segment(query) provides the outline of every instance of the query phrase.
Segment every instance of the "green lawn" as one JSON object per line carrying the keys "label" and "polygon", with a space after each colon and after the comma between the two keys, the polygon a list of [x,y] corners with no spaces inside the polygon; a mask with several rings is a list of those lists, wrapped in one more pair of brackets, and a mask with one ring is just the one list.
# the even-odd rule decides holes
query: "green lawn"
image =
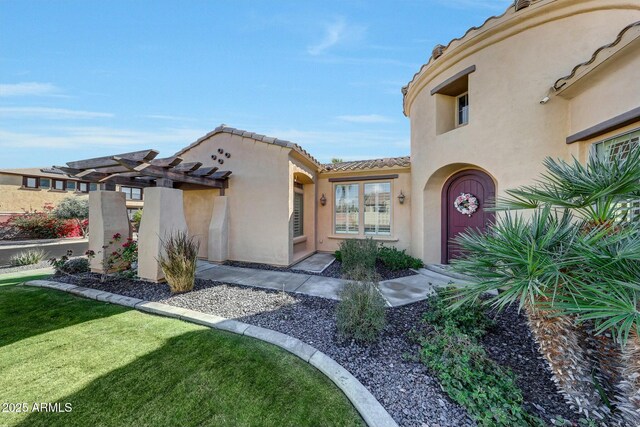
{"label": "green lawn", "polygon": [[[0,426],[245,426],[334,426],[363,425],[361,418],[340,390],[318,371],[296,357],[276,347],[250,338],[213,330],[176,320],[149,315],[121,307],[83,299],[56,291],[14,285],[27,278],[0,277],[0,403],[26,403],[30,413],[0,413]],[[71,404],[72,411],[59,413],[31,412],[34,402]]]}

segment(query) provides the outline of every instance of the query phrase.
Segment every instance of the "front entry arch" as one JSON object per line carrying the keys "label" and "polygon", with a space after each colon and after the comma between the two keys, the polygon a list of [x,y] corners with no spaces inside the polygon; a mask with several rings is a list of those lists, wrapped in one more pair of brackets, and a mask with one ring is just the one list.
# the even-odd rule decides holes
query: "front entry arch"
{"label": "front entry arch", "polygon": [[[441,200],[442,207],[441,226],[442,242],[441,263],[448,264],[451,259],[459,255],[460,251],[451,240],[468,228],[472,227],[484,231],[494,217],[494,213],[486,210],[486,203],[495,197],[495,185],[490,176],[480,170],[471,169],[458,172],[449,178],[443,186]],[[472,194],[478,201],[478,210],[469,216],[459,212],[454,206],[455,199],[463,193]]]}

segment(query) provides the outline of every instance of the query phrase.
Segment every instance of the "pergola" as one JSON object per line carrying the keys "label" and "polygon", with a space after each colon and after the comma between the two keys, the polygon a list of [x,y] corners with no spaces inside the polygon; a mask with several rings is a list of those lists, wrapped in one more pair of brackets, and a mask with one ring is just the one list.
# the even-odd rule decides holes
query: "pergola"
{"label": "pergola", "polygon": [[216,167],[205,167],[199,162],[184,162],[179,156],[157,159],[158,150],[142,150],[133,152],[69,162],[66,166],[57,168],[78,179],[99,185],[98,190],[89,193],[89,249],[95,251],[96,257],[91,260],[92,272],[106,272],[108,255],[118,248],[113,242],[113,235],[132,236],[126,208],[125,193],[116,191],[116,185],[145,188],[143,216],[138,236],[138,276],[146,280],[161,281],[164,277],[157,260],[162,251],[162,241],[176,231],[188,231],[183,208],[183,189],[218,188],[221,196],[217,198],[209,228],[208,251],[213,262],[226,260],[228,225],[228,203],[225,194],[231,171],[221,171]]}
{"label": "pergola", "polygon": [[177,156],[157,159],[158,151],[149,149],[133,152],[69,162],[66,167],[56,167],[68,174],[84,181],[101,184],[101,189],[108,190],[115,190],[115,184],[128,186],[145,187],[157,187],[180,188],[181,184],[193,184],[206,187],[219,188],[224,196],[224,189],[228,187],[228,179],[232,171],[219,171],[217,167],[202,167],[202,163],[198,162],[183,163],[183,159]]}

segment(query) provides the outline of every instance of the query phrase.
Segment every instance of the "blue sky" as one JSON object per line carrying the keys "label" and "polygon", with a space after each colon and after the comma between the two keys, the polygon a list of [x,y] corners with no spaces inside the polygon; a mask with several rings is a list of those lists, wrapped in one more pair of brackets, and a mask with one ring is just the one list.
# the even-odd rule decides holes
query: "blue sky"
{"label": "blue sky", "polygon": [[322,1],[290,0],[148,1],[82,0],[72,1],[0,0],[0,168],[59,165],[68,161],[147,148],[158,148],[163,156],[172,154],[222,123],[297,142],[323,162],[337,156],[346,160],[403,155],[409,154],[409,123],[402,113],[402,97],[400,91],[429,56],[433,46],[463,34],[471,26],[481,24],[488,16],[503,13],[511,0],[408,0],[368,1],[360,0]]}

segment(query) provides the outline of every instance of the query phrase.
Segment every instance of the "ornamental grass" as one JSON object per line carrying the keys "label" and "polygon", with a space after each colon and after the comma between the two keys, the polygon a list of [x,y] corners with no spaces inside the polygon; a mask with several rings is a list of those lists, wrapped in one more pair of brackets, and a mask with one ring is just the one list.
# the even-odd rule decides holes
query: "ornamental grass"
{"label": "ornamental grass", "polygon": [[172,293],[178,293],[190,291],[194,288],[196,270],[197,258],[199,250],[199,243],[185,231],[178,231],[171,234],[167,239],[162,241],[163,251],[158,261],[167,281]]}

